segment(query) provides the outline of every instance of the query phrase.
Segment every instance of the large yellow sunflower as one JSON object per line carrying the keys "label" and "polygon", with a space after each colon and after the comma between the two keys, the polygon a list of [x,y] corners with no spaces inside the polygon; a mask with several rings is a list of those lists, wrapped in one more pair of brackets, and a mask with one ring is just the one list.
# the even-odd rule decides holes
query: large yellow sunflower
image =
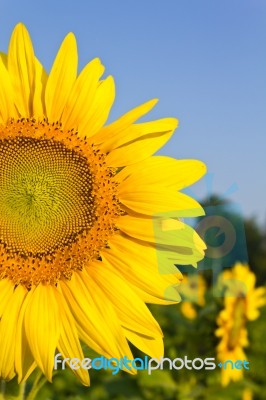
{"label": "large yellow sunflower", "polygon": [[[247,357],[243,349],[248,346],[249,342],[248,343],[247,321],[256,320],[259,316],[259,308],[266,304],[266,289],[263,287],[255,288],[256,277],[254,273],[250,271],[248,265],[237,263],[232,269],[224,271],[221,276],[219,283],[220,288],[224,288],[224,308],[219,314],[217,320],[218,328],[215,335],[221,339],[217,347],[217,355],[219,360],[223,362],[230,359],[233,363],[238,360],[247,360]],[[226,368],[222,368],[221,373],[221,382],[223,386],[228,385],[230,381],[237,381],[243,379],[243,369],[232,368],[230,363]]]}
{"label": "large yellow sunflower", "polygon": [[[37,366],[51,381],[55,352],[60,352],[65,357],[83,359],[80,340],[105,357],[133,358],[129,345],[129,341],[151,357],[160,357],[163,353],[162,332],[145,303],[167,304],[180,301],[175,287],[181,275],[173,264],[196,264],[203,256],[205,246],[195,232],[177,218],[202,214],[202,209],[196,201],[178,191],[199,179],[205,172],[204,163],[194,160],[177,160],[153,154],[168,141],[177,125],[176,119],[170,118],[135,124],[137,120],[149,111],[157,101],[152,100],[133,109],[111,124],[104,126],[115,97],[115,85],[111,76],[101,80],[104,69],[99,59],[94,59],[77,75],[78,58],[75,38],[72,33],[66,35],[48,76],[35,55],[28,32],[22,24],[18,24],[13,31],[7,55],[0,55],[0,325],[0,377],[10,381],[17,373],[19,382],[24,381]],[[81,368],[74,371],[85,385],[90,385],[87,371]],[[175,221],[175,229],[171,230],[171,221]]]}

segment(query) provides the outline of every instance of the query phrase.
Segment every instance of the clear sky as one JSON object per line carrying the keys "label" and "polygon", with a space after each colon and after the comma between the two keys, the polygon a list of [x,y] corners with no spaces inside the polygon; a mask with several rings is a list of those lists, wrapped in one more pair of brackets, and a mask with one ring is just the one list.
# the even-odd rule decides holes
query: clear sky
{"label": "clear sky", "polygon": [[20,21],[25,23],[31,34],[37,55],[48,71],[60,43],[67,32],[73,31],[77,38],[80,56],[80,68],[92,58],[98,56],[106,66],[106,73],[114,76],[117,88],[117,98],[110,117],[110,121],[129,109],[153,97],[157,97],[161,100],[148,118],[172,116],[179,117],[180,126],[171,140],[159,153],[178,158],[198,158],[205,162],[213,178],[213,186],[204,181],[192,188],[197,196],[205,196],[211,192],[223,194],[234,184],[238,189],[227,197],[240,205],[245,216],[254,217],[261,223],[266,222],[266,133],[266,0],[103,0],[99,1],[81,0],[0,0],[1,9],[0,20],[0,49],[6,51],[9,38],[15,24]]}

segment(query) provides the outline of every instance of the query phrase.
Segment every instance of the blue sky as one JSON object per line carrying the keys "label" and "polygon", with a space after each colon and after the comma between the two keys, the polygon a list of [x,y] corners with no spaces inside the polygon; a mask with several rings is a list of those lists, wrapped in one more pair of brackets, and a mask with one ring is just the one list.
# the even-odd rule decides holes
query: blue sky
{"label": "blue sky", "polygon": [[173,138],[159,153],[178,158],[198,158],[205,162],[213,178],[213,186],[204,180],[193,188],[196,195],[202,197],[211,192],[224,193],[234,184],[238,188],[228,198],[239,204],[245,216],[254,217],[261,223],[266,222],[266,189],[265,174],[266,132],[266,2],[262,0],[128,0],[76,1],[2,0],[0,19],[0,49],[6,51],[10,35],[15,24],[20,21],[25,23],[31,34],[37,55],[49,71],[59,45],[66,33],[73,30],[77,38],[80,56],[80,68],[97,55],[106,66],[106,73],[114,76],[117,88],[117,98],[111,114],[110,120],[142,102],[157,96],[161,100],[148,117],[152,119],[169,116],[179,117],[180,125]]}

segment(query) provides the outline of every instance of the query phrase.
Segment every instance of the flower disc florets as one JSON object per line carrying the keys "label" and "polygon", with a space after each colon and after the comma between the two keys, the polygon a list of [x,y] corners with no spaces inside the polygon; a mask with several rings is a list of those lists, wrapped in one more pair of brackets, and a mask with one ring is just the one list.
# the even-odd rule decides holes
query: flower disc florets
{"label": "flower disc florets", "polygon": [[[0,177],[0,243],[2,263],[1,270],[2,276],[9,276],[17,283],[22,283],[28,287],[39,282],[54,283],[63,276],[70,278],[72,270],[81,269],[85,260],[98,257],[98,252],[114,229],[115,216],[120,214],[119,204],[115,196],[115,183],[112,179],[114,171],[104,165],[104,155],[94,149],[83,140],[79,139],[73,131],[65,132],[60,128],[60,124],[50,124],[46,121],[38,122],[34,120],[11,121],[1,132],[0,149],[1,172]],[[96,238],[90,234],[93,227],[101,231],[101,237]],[[78,250],[81,246],[85,246],[82,254]],[[53,138],[56,132],[57,138]]]}

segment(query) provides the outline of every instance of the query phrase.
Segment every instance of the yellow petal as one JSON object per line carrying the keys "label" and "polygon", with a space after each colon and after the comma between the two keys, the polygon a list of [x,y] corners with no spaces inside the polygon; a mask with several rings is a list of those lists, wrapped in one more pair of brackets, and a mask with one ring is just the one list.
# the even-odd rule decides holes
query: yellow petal
{"label": "yellow petal", "polygon": [[176,277],[172,276],[172,281],[170,282],[163,276],[157,272],[156,273],[150,269],[146,269],[142,264],[134,265],[134,268],[122,259],[110,252],[105,252],[102,256],[104,263],[116,268],[117,274],[119,274],[122,279],[126,280],[136,293],[145,303],[158,304],[171,304],[182,301],[176,287],[170,286],[178,283],[179,282],[178,278],[180,275],[176,269]]}
{"label": "yellow petal", "polygon": [[35,69],[35,62],[34,51],[28,31],[22,23],[19,23],[15,28],[12,34],[8,52],[8,70],[13,87],[16,107],[22,117],[27,117],[32,116],[32,109]]}
{"label": "yellow petal", "polygon": [[[72,314],[76,322],[79,337],[85,343],[96,352],[100,354],[106,354],[110,355],[106,349],[105,351],[106,346],[104,342],[101,341],[101,336],[93,338],[93,335],[90,335],[90,331],[94,329],[93,321],[92,321],[87,309],[83,305],[79,299],[75,295],[75,291],[74,287],[69,288],[69,282],[61,282],[60,286],[65,297]],[[76,281],[76,276],[72,275],[71,281]],[[75,283],[72,282],[72,285],[75,286]]]}
{"label": "yellow petal", "polygon": [[201,178],[206,172],[206,168],[205,164],[197,160],[177,160],[169,157],[161,156],[153,156],[137,164],[125,167],[121,172],[116,175],[116,179],[120,182],[126,179],[125,184],[137,187],[144,185],[158,185],[166,187],[170,186],[178,190],[180,190],[192,184]]}
{"label": "yellow petal", "polygon": [[182,313],[186,318],[191,319],[195,319],[197,317],[197,313],[192,303],[188,301],[182,301],[180,309]]}
{"label": "yellow petal", "polygon": [[154,338],[148,337],[145,336],[140,333],[131,331],[130,330],[125,328],[124,332],[129,341],[136,347],[146,354],[147,354],[151,357],[159,359],[164,356],[164,348],[163,339],[162,337],[158,337]]}
{"label": "yellow petal", "polygon": [[62,43],[54,62],[47,82],[45,94],[46,113],[50,122],[55,122],[60,120],[62,113],[68,97],[72,89],[76,79],[78,59],[76,42],[75,37],[71,32],[65,38]]}
{"label": "yellow petal", "polygon": [[94,281],[84,274],[79,275],[77,272],[67,283],[62,282],[61,285],[62,290],[75,319],[80,336],[85,343],[99,353],[109,358],[114,357],[119,358],[127,355],[132,358],[131,352],[122,333],[117,317],[108,300],[102,291]]}
{"label": "yellow petal", "polygon": [[252,299],[250,299],[254,305],[255,306],[259,308],[260,307],[264,306],[266,303],[266,288],[264,287],[260,287],[255,289],[254,290],[252,294]]}
{"label": "yellow petal", "polygon": [[90,265],[89,273],[102,289],[113,306],[120,321],[122,326],[132,331],[141,333],[152,338],[160,336],[161,338],[162,334],[159,325],[153,317],[145,304],[135,293],[119,275],[114,272],[116,268],[110,268],[110,266],[100,262],[97,264]]}
{"label": "yellow petal", "polygon": [[145,139],[145,136],[150,135],[158,136],[158,134],[172,130],[177,126],[177,120],[173,118],[166,118],[162,119],[153,121],[130,125],[128,128],[124,129],[122,133],[118,134],[116,133],[108,140],[101,145],[101,149],[105,152],[109,152],[121,147],[126,146],[131,143],[141,138]]}
{"label": "yellow petal", "polygon": [[169,263],[164,263],[160,264],[158,258],[158,254],[156,246],[152,244],[148,243],[142,242],[136,239],[130,238],[122,234],[112,236],[108,242],[110,249],[102,250],[100,254],[114,253],[116,257],[122,257],[126,254],[129,254],[126,257],[126,261],[129,265],[133,266],[139,264],[143,268],[149,269],[151,271],[156,272],[162,275],[168,282],[173,283],[177,283],[175,274],[178,276],[178,279],[182,277],[182,275],[179,271],[173,264]]}
{"label": "yellow petal", "polygon": [[[104,71],[104,68],[99,59],[94,59],[88,64],[87,64],[78,77],[74,85],[70,95],[66,103],[62,116],[62,124],[65,129],[78,129],[82,120],[87,120],[87,113],[89,112],[93,102],[100,78]],[[80,128],[79,133],[81,134]]]}
{"label": "yellow petal", "polygon": [[113,143],[119,138],[123,136],[123,131],[126,129],[141,117],[150,111],[155,105],[158,101],[157,99],[153,99],[131,110],[112,123],[102,128],[97,134],[94,139],[97,144],[102,143],[108,149],[113,148]]}
{"label": "yellow petal", "polygon": [[250,388],[246,387],[248,388],[244,388],[242,394],[242,400],[253,400],[253,392]]}
{"label": "yellow petal", "polygon": [[0,61],[0,123],[1,123],[5,124],[9,118],[15,118],[18,116],[14,103],[14,93],[9,74],[6,68],[3,58],[1,54]]}
{"label": "yellow petal", "polygon": [[33,116],[38,119],[43,119],[46,115],[45,104],[45,100],[44,98],[46,85],[48,77],[46,73],[44,68],[37,58],[35,58],[35,78],[34,85],[33,106]]}
{"label": "yellow petal", "polygon": [[207,248],[205,244],[194,229],[180,220],[171,218],[167,216],[146,218],[139,216],[137,217],[129,215],[125,215],[118,218],[116,225],[126,234],[140,240],[146,241],[157,244],[162,244],[170,246],[186,246],[189,248],[197,247],[202,256],[203,250]]}
{"label": "yellow petal", "polygon": [[[63,359],[68,358],[77,358],[80,360],[84,360],[84,355],[79,340],[75,321],[62,295],[59,298],[59,302],[61,325],[62,325],[61,332],[57,347],[59,351],[62,355]],[[81,367],[78,369],[72,369],[73,373],[78,377],[85,386],[90,386],[90,380],[88,371]]]}
{"label": "yellow petal", "polygon": [[93,100],[90,107],[84,115],[84,118],[80,122],[79,129],[83,136],[90,137],[96,134],[106,121],[108,117],[113,103],[115,98],[115,86],[113,78],[109,75],[107,78],[99,83],[98,87]]}
{"label": "yellow petal", "polygon": [[138,124],[130,126],[125,134],[123,145],[112,150],[107,156],[106,161],[109,166],[117,167],[121,167],[137,163],[151,156],[169,140],[177,126],[178,122],[175,118],[168,118],[166,119]]}
{"label": "yellow petal", "polygon": [[15,375],[15,352],[16,332],[17,322],[21,306],[28,291],[21,286],[18,286],[14,292],[10,302],[7,304],[0,323],[0,341],[1,345],[0,354],[0,375],[2,379],[8,380],[12,379]]}
{"label": "yellow petal", "polygon": [[2,52],[0,52],[0,59],[2,60],[3,64],[7,70],[8,67],[8,59],[7,54],[6,54]]}
{"label": "yellow petal", "polygon": [[30,291],[27,297],[27,304],[24,321],[25,330],[30,349],[39,367],[50,382],[52,380],[52,376],[54,364],[54,355],[60,334],[60,312],[58,304],[58,294],[56,289],[49,285],[38,284],[38,286]]}
{"label": "yellow petal", "polygon": [[10,302],[13,295],[14,289],[14,284],[8,279],[3,279],[1,280],[0,281],[0,319],[3,314],[6,308],[6,305]]}
{"label": "yellow petal", "polygon": [[102,259],[116,269],[117,273],[130,284],[141,299],[146,302],[162,304],[167,304],[180,301],[180,297],[178,293],[172,285],[177,285],[182,277],[182,275],[174,265],[167,260],[162,258],[158,260],[156,249],[148,245],[143,246],[133,241],[123,238],[118,234],[109,241],[110,250],[102,250],[101,255]]}
{"label": "yellow petal", "polygon": [[118,195],[122,204],[136,212],[141,214],[157,216],[161,213],[167,213],[167,216],[180,217],[191,217],[204,215],[204,211],[198,202],[192,198],[182,193],[169,189],[165,189],[161,187],[145,186],[139,186],[133,191],[124,182],[119,186]]}
{"label": "yellow petal", "polygon": [[[117,225],[123,232],[132,237],[140,240],[149,242],[154,244],[158,252],[161,251],[167,250],[168,252],[169,259],[176,259],[176,254],[179,254],[179,261],[181,265],[191,264],[193,265],[199,261],[204,257],[205,244],[194,229],[178,220],[169,218],[167,216],[164,218],[144,218],[127,215],[120,217],[117,222]],[[177,253],[172,255],[171,253]]]}
{"label": "yellow petal", "polygon": [[25,382],[29,376],[37,366],[37,364],[34,358],[30,349],[26,334],[24,323],[25,310],[27,306],[27,296],[26,299],[23,303],[20,311],[16,325],[17,325],[16,333],[15,346],[15,368],[18,375],[18,382],[21,383]]}

